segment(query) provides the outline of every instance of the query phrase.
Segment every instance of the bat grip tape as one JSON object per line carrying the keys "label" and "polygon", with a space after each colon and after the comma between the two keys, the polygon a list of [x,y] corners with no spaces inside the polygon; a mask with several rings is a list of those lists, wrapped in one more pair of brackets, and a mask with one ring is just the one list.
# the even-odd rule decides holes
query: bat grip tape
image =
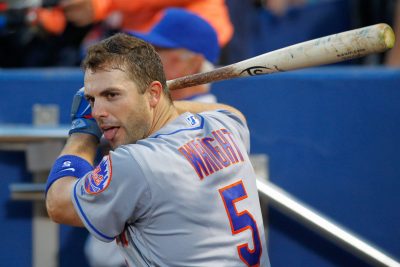
{"label": "bat grip tape", "polygon": [[78,178],[78,179],[82,177],[87,173],[93,170],[93,166],[87,161],[79,156],[71,155],[64,155],[56,159],[50,172],[47,180],[45,192],[46,196],[49,189],[54,182],[62,177],[71,176]]}

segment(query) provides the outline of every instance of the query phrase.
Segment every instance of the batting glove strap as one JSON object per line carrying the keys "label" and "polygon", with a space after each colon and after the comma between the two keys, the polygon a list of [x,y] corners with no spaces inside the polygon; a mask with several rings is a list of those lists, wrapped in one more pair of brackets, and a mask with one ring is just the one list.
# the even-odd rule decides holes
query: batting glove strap
{"label": "batting glove strap", "polygon": [[45,192],[46,196],[49,189],[54,182],[62,177],[71,176],[79,178],[83,177],[87,173],[94,169],[92,165],[87,161],[79,156],[71,155],[63,155],[56,160],[51,170],[47,180]]}
{"label": "batting glove strap", "polygon": [[93,135],[97,137],[98,141],[99,141],[102,135],[102,133],[95,120],[91,119],[81,118],[77,118],[72,121],[71,129],[69,131],[69,135],[73,134],[74,133],[85,133]]}

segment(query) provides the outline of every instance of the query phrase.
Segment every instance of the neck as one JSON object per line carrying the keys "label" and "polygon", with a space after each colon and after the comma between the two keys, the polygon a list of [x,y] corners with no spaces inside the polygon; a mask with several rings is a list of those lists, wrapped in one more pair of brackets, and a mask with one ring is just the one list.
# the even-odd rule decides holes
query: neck
{"label": "neck", "polygon": [[209,90],[209,85],[198,85],[200,86],[195,86],[182,89],[174,90],[171,91],[171,93],[172,99],[177,100],[187,99],[194,95],[205,93],[207,93]]}
{"label": "neck", "polygon": [[179,116],[178,112],[172,103],[164,96],[160,102],[155,108],[153,114],[153,122],[149,132],[149,136],[150,135],[156,132],[167,124],[172,121]]}

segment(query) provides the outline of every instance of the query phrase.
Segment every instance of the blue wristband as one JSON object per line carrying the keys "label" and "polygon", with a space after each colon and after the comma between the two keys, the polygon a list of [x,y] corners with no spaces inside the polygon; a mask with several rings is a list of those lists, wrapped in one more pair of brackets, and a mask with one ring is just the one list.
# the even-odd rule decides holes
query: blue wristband
{"label": "blue wristband", "polygon": [[94,169],[92,165],[84,159],[80,157],[72,155],[63,155],[56,160],[52,168],[48,177],[45,191],[47,196],[48,190],[55,181],[63,177],[67,176],[71,176],[79,178],[83,177],[87,173]]}

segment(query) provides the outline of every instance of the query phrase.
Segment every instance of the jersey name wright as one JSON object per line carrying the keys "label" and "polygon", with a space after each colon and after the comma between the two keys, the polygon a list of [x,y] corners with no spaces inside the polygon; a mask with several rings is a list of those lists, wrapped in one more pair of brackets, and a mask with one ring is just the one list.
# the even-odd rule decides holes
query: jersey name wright
{"label": "jersey name wright", "polygon": [[203,138],[199,138],[189,141],[178,149],[181,154],[183,154],[193,167],[200,179],[204,179],[204,176],[208,176],[220,170],[228,167],[239,162],[243,162],[244,158],[233,137],[233,134],[226,129],[221,129],[212,132],[210,135]]}

